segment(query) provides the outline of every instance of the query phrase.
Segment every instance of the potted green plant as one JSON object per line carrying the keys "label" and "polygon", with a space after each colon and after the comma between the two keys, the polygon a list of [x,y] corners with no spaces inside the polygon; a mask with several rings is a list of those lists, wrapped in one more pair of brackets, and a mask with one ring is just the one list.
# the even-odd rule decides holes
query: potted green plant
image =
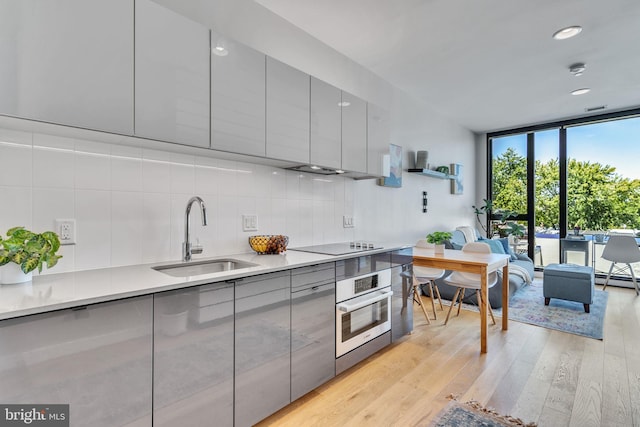
{"label": "potted green plant", "polygon": [[486,234],[488,232],[487,223],[482,221],[480,218],[480,215],[487,215],[487,218],[490,218],[493,207],[493,201],[490,199],[483,199],[484,204],[478,207],[474,205],[472,207],[476,216],[477,221]]}
{"label": "potted green plant", "polygon": [[515,222],[507,222],[507,226],[506,230],[508,234],[513,236],[514,238],[514,242],[516,243],[518,242],[520,238],[524,237],[526,229],[523,225]]}
{"label": "potted green plant", "polygon": [[28,230],[23,227],[15,227],[8,230],[4,239],[0,235],[0,283],[6,284],[26,282],[31,280],[33,270],[37,268],[40,273],[45,262],[48,268],[52,268],[62,256],[56,254],[60,247],[60,242],[57,234],[51,231],[47,231],[39,234]]}
{"label": "potted green plant", "polygon": [[431,233],[426,236],[427,242],[435,245],[434,249],[436,253],[444,253],[444,243],[452,237],[452,233],[443,231],[438,231]]}

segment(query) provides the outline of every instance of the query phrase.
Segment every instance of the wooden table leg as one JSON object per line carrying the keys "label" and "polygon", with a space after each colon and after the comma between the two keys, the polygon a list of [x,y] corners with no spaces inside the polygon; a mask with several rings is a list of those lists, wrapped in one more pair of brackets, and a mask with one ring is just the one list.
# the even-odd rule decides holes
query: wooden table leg
{"label": "wooden table leg", "polygon": [[481,353],[487,353],[487,347],[488,325],[487,316],[488,288],[487,286],[488,280],[487,266],[483,266],[481,269],[481,300],[479,303],[480,308],[481,326]]}
{"label": "wooden table leg", "polygon": [[508,263],[503,267],[502,274],[502,330],[508,330],[508,317],[509,295],[509,268]]}

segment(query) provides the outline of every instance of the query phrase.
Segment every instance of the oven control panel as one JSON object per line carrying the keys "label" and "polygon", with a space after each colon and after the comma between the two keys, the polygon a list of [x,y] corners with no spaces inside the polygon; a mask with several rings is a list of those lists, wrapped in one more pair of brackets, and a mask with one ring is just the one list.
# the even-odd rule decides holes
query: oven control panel
{"label": "oven control panel", "polygon": [[384,288],[391,286],[391,269],[387,269],[377,272],[341,280],[336,282],[336,301],[340,302]]}

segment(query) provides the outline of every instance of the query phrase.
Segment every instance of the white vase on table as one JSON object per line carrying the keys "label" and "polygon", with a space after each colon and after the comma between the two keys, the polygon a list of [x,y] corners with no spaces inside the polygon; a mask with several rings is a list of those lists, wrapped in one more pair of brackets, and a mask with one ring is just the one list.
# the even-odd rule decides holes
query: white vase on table
{"label": "white vase on table", "polygon": [[444,254],[445,245],[443,244],[435,244],[434,247],[434,253],[439,254]]}

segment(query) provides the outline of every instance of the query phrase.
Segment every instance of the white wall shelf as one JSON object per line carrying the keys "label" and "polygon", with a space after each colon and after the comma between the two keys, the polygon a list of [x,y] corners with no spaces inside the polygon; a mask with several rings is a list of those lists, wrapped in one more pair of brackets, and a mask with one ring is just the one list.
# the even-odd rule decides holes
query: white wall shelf
{"label": "white wall shelf", "polygon": [[407,170],[410,173],[416,173],[422,175],[440,179],[446,179],[455,180],[457,176],[456,175],[446,174],[438,171],[427,169],[419,169],[411,168]]}

